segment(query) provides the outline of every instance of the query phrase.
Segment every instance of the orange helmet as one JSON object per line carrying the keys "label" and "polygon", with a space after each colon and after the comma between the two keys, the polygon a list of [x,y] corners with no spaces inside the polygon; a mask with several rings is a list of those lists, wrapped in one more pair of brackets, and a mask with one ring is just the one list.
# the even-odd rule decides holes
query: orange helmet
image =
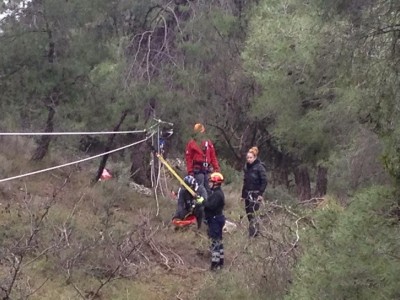
{"label": "orange helmet", "polygon": [[194,126],[194,132],[199,133],[203,133],[205,132],[205,128],[203,124],[200,123],[196,123]]}
{"label": "orange helmet", "polygon": [[222,184],[222,183],[224,180],[224,178],[222,174],[218,172],[215,172],[210,175],[209,181],[214,183],[217,184]]}

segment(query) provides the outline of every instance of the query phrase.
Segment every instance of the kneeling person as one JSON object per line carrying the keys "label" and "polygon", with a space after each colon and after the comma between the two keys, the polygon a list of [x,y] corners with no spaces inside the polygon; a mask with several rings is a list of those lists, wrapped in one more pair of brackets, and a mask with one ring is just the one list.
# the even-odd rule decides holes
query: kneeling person
{"label": "kneeling person", "polygon": [[183,220],[190,215],[194,215],[196,218],[198,227],[200,228],[203,217],[203,208],[201,204],[207,197],[207,193],[205,188],[197,183],[196,179],[193,176],[189,175],[184,178],[185,184],[189,186],[196,194],[198,196],[193,196],[183,185],[178,192],[178,204],[176,212],[173,219],[178,219]]}

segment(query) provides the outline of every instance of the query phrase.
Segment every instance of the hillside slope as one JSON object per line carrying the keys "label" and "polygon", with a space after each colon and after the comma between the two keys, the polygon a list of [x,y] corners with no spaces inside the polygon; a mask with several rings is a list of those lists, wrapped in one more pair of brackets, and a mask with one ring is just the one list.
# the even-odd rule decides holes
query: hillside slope
{"label": "hillside slope", "polygon": [[[276,291],[275,299],[283,294],[290,280],[290,272],[297,250],[290,244],[296,241],[296,233],[292,231],[293,217],[286,212],[281,213],[266,206],[262,208],[260,216],[263,220],[264,236],[250,241],[247,236],[247,221],[242,217],[243,209],[239,199],[239,184],[235,183],[225,186],[227,202],[226,211],[227,219],[238,224],[237,231],[225,234],[226,268],[218,273],[210,273],[209,268],[209,244],[205,225],[199,230],[194,226],[189,228],[176,230],[170,223],[176,204],[172,197],[158,197],[159,207],[158,216],[155,198],[136,193],[130,186],[128,180],[122,177],[91,185],[90,180],[93,176],[96,162],[61,169],[4,183],[0,185],[1,203],[0,233],[1,257],[0,284],[3,294],[9,293],[10,298],[33,299],[194,299],[241,299],[249,297],[259,298],[266,292]],[[47,160],[35,165],[27,160],[30,140],[14,139],[12,143],[5,143],[1,153],[2,175],[20,173],[64,162],[65,156]],[[168,181],[172,188],[177,185],[170,177]]]}

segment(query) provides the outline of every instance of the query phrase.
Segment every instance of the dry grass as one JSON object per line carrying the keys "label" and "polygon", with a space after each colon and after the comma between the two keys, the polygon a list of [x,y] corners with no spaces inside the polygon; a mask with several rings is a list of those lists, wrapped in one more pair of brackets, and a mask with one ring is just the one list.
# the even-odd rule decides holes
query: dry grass
{"label": "dry grass", "polygon": [[[238,224],[237,231],[225,235],[226,268],[217,274],[209,272],[209,243],[204,225],[199,231],[194,227],[183,230],[175,230],[170,223],[176,204],[170,197],[159,198],[160,214],[156,217],[156,203],[154,198],[137,194],[122,180],[113,180],[99,183],[94,186],[89,185],[96,162],[78,167],[72,167],[5,183],[0,186],[0,241],[3,257],[0,261],[0,286],[8,286],[11,274],[15,269],[15,258],[22,254],[23,260],[12,294],[13,298],[23,298],[30,294],[30,299],[80,299],[84,298],[121,299],[240,299],[248,298],[265,299],[266,294],[275,299],[280,299],[289,285],[291,269],[297,257],[295,216],[280,208],[268,206],[263,207],[260,213],[264,236],[250,240],[247,235],[247,222],[239,195],[240,184],[234,183],[224,187],[227,201],[226,218]],[[0,161],[9,163],[2,166],[2,174],[13,174],[28,170],[37,169],[40,164],[32,165],[28,160],[32,143],[18,139],[9,147],[0,147]],[[65,162],[67,157],[58,160],[41,162],[42,166]],[[29,236],[37,230],[29,243]],[[48,208],[47,214],[39,221]]]}

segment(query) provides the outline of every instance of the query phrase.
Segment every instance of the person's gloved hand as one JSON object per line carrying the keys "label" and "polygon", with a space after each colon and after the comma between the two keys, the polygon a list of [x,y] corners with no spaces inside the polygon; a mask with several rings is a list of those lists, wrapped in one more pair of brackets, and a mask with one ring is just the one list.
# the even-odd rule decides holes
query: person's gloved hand
{"label": "person's gloved hand", "polygon": [[204,200],[204,198],[200,196],[199,195],[196,199],[196,203],[198,204],[202,204]]}

